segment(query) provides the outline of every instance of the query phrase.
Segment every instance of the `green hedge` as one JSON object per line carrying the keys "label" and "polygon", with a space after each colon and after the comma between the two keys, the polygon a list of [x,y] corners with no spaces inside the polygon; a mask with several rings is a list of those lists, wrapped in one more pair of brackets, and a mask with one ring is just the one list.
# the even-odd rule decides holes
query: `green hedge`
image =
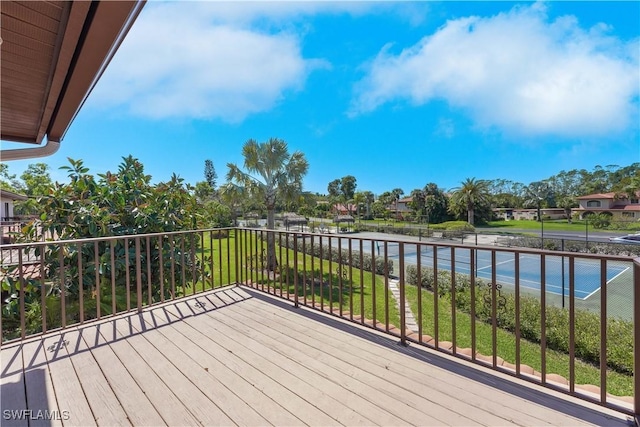
{"label": "green hedge", "polygon": [[[327,245],[321,245],[315,242],[312,246],[309,241],[305,244],[301,241],[297,241],[297,248],[298,251],[320,258],[321,254],[323,259],[341,263],[344,265],[349,265],[349,250],[345,249],[339,250],[338,248]],[[351,253],[351,266],[355,268],[360,268],[366,271],[372,271],[372,264],[375,264],[375,273],[384,275],[385,273],[392,274],[394,270],[393,260],[387,259],[386,268],[384,257],[373,257],[367,253],[362,254],[362,265],[360,265],[360,252],[354,249]],[[294,249],[294,238],[290,234],[280,239],[279,244],[290,249]]]}
{"label": "green hedge", "polygon": [[[607,366],[618,372],[630,375],[633,371],[633,323],[615,318],[608,318],[607,323]],[[586,362],[600,364],[600,315],[588,311],[575,309],[575,356]],[[569,310],[548,305],[545,309],[546,317],[546,344],[548,348],[568,353],[569,349]],[[522,338],[539,343],[541,339],[541,308],[539,298],[520,296],[520,331]],[[488,323],[492,322],[491,307],[485,304],[485,298],[490,298],[491,290],[487,281],[476,278],[475,305],[476,316],[478,320]],[[455,278],[456,290],[456,308],[467,313],[471,312],[470,276],[456,272]],[[497,323],[499,327],[511,332],[515,332],[515,295],[511,293],[502,293],[506,301],[505,309],[497,312]],[[437,270],[437,283],[438,293],[441,297],[450,298],[452,282],[451,273],[445,270]],[[434,270],[428,267],[421,269],[421,286],[434,292]],[[409,265],[406,270],[406,283],[418,286],[417,266]]]}

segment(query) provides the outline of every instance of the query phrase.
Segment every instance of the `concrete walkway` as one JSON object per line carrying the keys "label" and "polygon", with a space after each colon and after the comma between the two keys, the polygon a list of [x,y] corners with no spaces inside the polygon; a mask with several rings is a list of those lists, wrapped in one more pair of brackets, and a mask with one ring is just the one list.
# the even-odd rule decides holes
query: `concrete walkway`
{"label": "concrete walkway", "polygon": [[[405,320],[407,329],[418,333],[419,331],[418,325],[414,315],[413,314],[408,301],[405,301]],[[396,279],[389,278],[389,289],[394,298],[396,303],[396,307],[400,310],[400,290],[398,285],[399,281]]]}

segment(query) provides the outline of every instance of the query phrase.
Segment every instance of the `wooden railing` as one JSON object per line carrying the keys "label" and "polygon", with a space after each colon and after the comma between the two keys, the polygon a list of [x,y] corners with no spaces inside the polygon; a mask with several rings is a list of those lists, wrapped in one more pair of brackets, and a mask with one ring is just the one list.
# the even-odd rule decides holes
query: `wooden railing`
{"label": "wooden railing", "polygon": [[320,234],[239,228],[233,228],[2,245],[2,341],[6,343],[158,304],[228,285],[244,285],[291,301],[295,306],[304,306],[396,336],[401,344],[425,346],[637,417],[640,406],[637,345],[640,339],[640,291],[640,260],[629,257],[598,255],[409,240],[361,238],[351,234]]}

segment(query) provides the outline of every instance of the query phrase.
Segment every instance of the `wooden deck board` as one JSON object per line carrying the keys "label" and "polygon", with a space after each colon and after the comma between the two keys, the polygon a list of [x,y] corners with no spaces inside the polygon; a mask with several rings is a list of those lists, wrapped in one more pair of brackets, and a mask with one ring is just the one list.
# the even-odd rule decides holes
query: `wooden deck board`
{"label": "wooden deck board", "polygon": [[[286,372],[294,376],[296,381],[288,383],[294,392],[306,400],[312,403],[326,414],[344,425],[373,425],[380,423],[387,425],[395,425],[410,424],[401,418],[393,416],[363,399],[353,399],[358,396],[336,386],[306,367],[306,361],[298,361],[284,357],[272,351],[269,347],[258,343],[246,328],[251,328],[251,325],[245,325],[244,330],[230,329],[220,322],[220,318],[216,317],[206,322],[209,329],[226,336],[236,336],[240,331],[242,339],[235,340],[233,348],[230,346],[231,351],[245,353],[247,349],[250,353],[258,356],[247,358],[247,362],[260,369],[272,378],[280,378]],[[199,327],[205,324],[198,317]],[[274,341],[271,345],[278,345]],[[365,413],[373,418],[368,418]]]}
{"label": "wooden deck board", "polygon": [[[464,401],[451,399],[439,393],[435,394],[429,386],[414,382],[405,389],[397,384],[403,379],[382,367],[372,366],[363,367],[361,359],[354,360],[349,354],[350,346],[345,346],[341,350],[324,345],[313,345],[321,342],[303,333],[297,336],[306,336],[307,340],[297,340],[277,331],[279,322],[286,323],[280,318],[278,323],[268,319],[268,311],[257,310],[252,313],[238,313],[235,307],[230,307],[223,316],[218,316],[220,322],[231,322],[242,325],[250,323],[247,319],[260,320],[266,327],[259,333],[271,336],[275,341],[285,345],[279,345],[276,351],[283,351],[298,359],[306,360],[307,365],[314,369],[326,371],[346,388],[369,400],[370,405],[381,406],[385,399],[397,399],[401,404],[395,406],[398,413],[407,416],[412,413],[413,418],[408,421],[415,425],[430,419],[433,425],[452,425],[465,426],[479,423],[483,425],[506,425],[505,420],[484,411]],[[463,414],[469,414],[473,409],[473,420]],[[288,323],[280,326],[291,327]],[[254,339],[261,340],[258,335]],[[345,375],[335,375],[336,372]]]}
{"label": "wooden deck board", "polygon": [[[128,340],[120,339],[125,337],[119,333],[114,321],[112,331],[108,334],[111,338],[110,347],[124,365],[126,365],[128,370],[138,385],[155,407],[166,424],[172,426],[191,426],[199,424],[197,420],[189,410],[177,397],[173,392],[170,384],[165,384],[160,377],[150,367],[147,362],[137,353],[135,349]],[[115,322],[128,322],[124,319],[119,319]],[[104,330],[102,330],[103,338],[106,338]]]}
{"label": "wooden deck board", "polygon": [[93,426],[97,425],[88,401],[70,358],[65,350],[60,344],[67,341],[61,334],[52,334],[41,340],[43,346],[46,350],[45,354],[52,382],[58,403],[59,409],[68,415],[68,419],[64,420],[64,426]]}
{"label": "wooden deck board", "polygon": [[[377,386],[372,386],[370,382],[362,382],[354,378],[359,367],[352,364],[346,369],[345,375],[336,375],[333,367],[290,346],[282,333],[273,333],[280,325],[261,322],[261,318],[236,317],[230,312],[237,307],[230,306],[228,310],[209,312],[212,322],[217,325],[221,332],[225,334],[225,326],[240,331],[249,337],[250,349],[272,360],[284,358],[288,370],[297,365],[303,368],[300,373],[302,378],[310,377],[316,387],[322,386],[323,391],[359,413],[366,420],[367,416],[383,425],[396,425],[400,423],[412,425],[440,425],[458,423],[458,425],[469,425],[474,423],[468,418],[460,417],[453,413],[447,413],[446,416],[437,417],[432,413],[436,408],[430,406],[428,401],[423,401],[424,407],[409,406],[403,401],[397,405],[381,405],[380,398],[385,399],[383,390],[385,385],[378,382]],[[313,348],[316,352],[322,352],[317,348]],[[329,407],[330,412],[336,409]],[[235,319],[241,319],[240,323]]]}
{"label": "wooden deck board", "polygon": [[[39,409],[67,411],[69,419],[62,419],[63,425],[400,425],[590,425],[627,426],[625,416],[497,373],[415,345],[404,347],[397,344],[395,338],[305,308],[295,309],[290,303],[253,290],[236,287],[210,292],[145,310],[140,314],[127,314],[2,347],[2,410]],[[2,425],[29,425],[25,420],[2,420]],[[46,425],[60,425],[57,419]]]}
{"label": "wooden deck board", "polygon": [[[203,425],[234,425],[233,421],[188,379],[179,370],[171,359],[175,354],[165,354],[165,349],[159,349],[152,344],[145,335],[158,333],[152,329],[142,334],[129,335],[127,339],[154,372],[163,378],[165,383],[169,384],[173,392],[182,403],[189,408],[195,418]],[[129,325],[119,321],[115,324],[120,332],[124,334],[129,333]],[[177,358],[175,362],[181,362]]]}
{"label": "wooden deck board", "polygon": [[108,381],[103,374],[102,369],[110,369],[111,367],[101,367],[95,359],[84,341],[82,337],[82,332],[77,330],[70,330],[64,333],[64,339],[69,341],[69,345],[65,346],[67,353],[71,360],[93,414],[98,425],[107,425],[111,426],[116,425],[131,425],[126,413]]}
{"label": "wooden deck board", "polygon": [[[309,353],[310,347],[304,345],[319,341],[300,330],[298,334],[290,335],[281,334],[278,339],[285,345],[281,348],[297,348],[336,370],[345,374],[342,378],[349,377],[358,378],[364,383],[375,384],[381,393],[398,398],[416,408],[431,408],[435,416],[439,413],[444,423],[450,424],[455,421],[456,413],[459,421],[463,426],[473,422],[463,415],[473,413],[474,421],[487,425],[501,425],[517,423],[543,425],[550,425],[550,423],[535,417],[530,417],[517,411],[510,411],[503,404],[469,392],[465,388],[457,387],[457,378],[444,380],[431,372],[411,371],[408,376],[400,375],[393,370],[394,365],[405,367],[415,364],[401,358],[385,357],[376,352],[368,354],[376,363],[363,358],[358,359],[358,369],[353,369],[352,358],[347,350],[355,343],[339,341],[328,346],[328,340],[321,340],[323,347]],[[242,324],[245,317],[262,319],[265,325],[270,326],[281,323],[292,330],[298,330],[298,325],[290,318],[277,315],[266,307],[257,305],[251,310],[238,311],[233,306],[227,316]],[[263,333],[273,335],[275,327]],[[500,412],[501,417],[493,415]],[[277,320],[269,319],[276,316]]]}
{"label": "wooden deck board", "polygon": [[54,389],[51,379],[47,362],[46,353],[46,348],[43,340],[26,342],[23,346],[23,354],[25,387],[27,400],[29,408],[37,414],[43,414],[39,411],[52,411],[51,417],[47,416],[38,417],[30,422],[30,426],[62,426],[62,421],[66,414],[63,414],[58,407]]}
{"label": "wooden deck board", "polygon": [[24,384],[22,350],[22,344],[15,344],[2,349],[2,356],[0,359],[2,363],[2,376],[0,379],[0,399],[3,419],[2,426],[27,426],[28,424],[26,417],[18,415],[18,412],[11,413],[11,416],[5,416],[6,411],[15,411],[26,410],[27,407]]}
{"label": "wooden deck board", "polygon": [[[427,385],[434,397],[441,395],[449,399],[449,403],[459,404],[465,401],[473,402],[472,408],[483,409],[502,416],[516,424],[531,425],[557,425],[578,424],[583,421],[571,416],[575,410],[575,406],[567,401],[563,395],[556,399],[551,391],[540,391],[539,387],[527,384],[515,385],[511,378],[505,381],[494,381],[506,389],[495,387],[489,388],[478,382],[469,379],[477,375],[477,368],[459,364],[455,365],[455,372],[438,367],[438,354],[428,352],[417,346],[408,347],[405,352],[414,354],[421,360],[417,366],[407,361],[407,356],[397,351],[388,352],[384,345],[371,346],[366,340],[359,339],[350,332],[340,331],[335,328],[321,328],[314,332],[315,339],[330,347],[339,348],[352,347],[354,352],[359,355],[359,363],[378,365],[378,372],[385,376],[385,380],[391,380],[386,373],[400,372],[404,378],[402,382],[415,390]],[[292,317],[279,310],[272,310],[269,305],[258,304],[255,308],[244,310],[244,315],[249,315],[258,310],[268,310],[278,317],[278,322],[285,322],[288,329],[298,333],[288,333],[292,338],[301,339],[308,335],[305,328]],[[613,417],[606,415],[611,411],[604,411],[600,413],[593,413],[590,417],[595,425],[610,425],[620,421],[617,413]],[[541,395],[550,397],[545,405],[536,405],[531,403]],[[381,335],[378,339],[381,344],[392,342],[393,338]],[[255,305],[257,301],[248,301],[246,305]],[[488,376],[492,381],[496,374],[492,372]],[[368,366],[366,371],[374,371],[373,366]],[[474,420],[482,417],[475,418],[478,412],[474,410]]]}

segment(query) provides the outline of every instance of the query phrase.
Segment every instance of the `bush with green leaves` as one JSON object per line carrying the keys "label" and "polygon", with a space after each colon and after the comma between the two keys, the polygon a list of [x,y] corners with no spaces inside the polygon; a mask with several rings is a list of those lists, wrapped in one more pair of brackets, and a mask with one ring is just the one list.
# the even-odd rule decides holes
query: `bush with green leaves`
{"label": "bush with green leaves", "polygon": [[[123,238],[66,244],[56,243],[24,248],[24,254],[32,252],[43,260],[45,274],[46,290],[41,289],[40,280],[26,279],[20,283],[17,265],[6,269],[2,285],[3,292],[7,297],[2,307],[3,322],[10,322],[18,316],[18,298],[20,287],[25,291],[25,302],[37,312],[36,306],[41,303],[41,292],[46,292],[46,303],[55,306],[55,301],[63,292],[67,301],[69,321],[77,320],[72,307],[82,294],[85,300],[83,317],[87,319],[97,316],[90,302],[99,298],[101,304],[106,303],[102,313],[112,312],[112,284],[116,289],[116,310],[122,310],[126,294],[130,300],[135,292],[137,273],[140,277],[144,301],[157,301],[170,296],[172,280],[177,279],[187,287],[201,278],[201,260],[196,256],[201,240],[193,234],[175,234],[135,238],[140,235],[152,233],[165,233],[195,228],[199,214],[195,199],[187,190],[182,180],[174,174],[169,182],[151,185],[151,176],[144,174],[143,164],[130,156],[124,159],[116,173],[107,172],[96,179],[80,160],[69,159],[70,165],[62,168],[68,172],[70,183],[52,185],[47,195],[38,198],[39,217],[24,228],[17,237],[19,242],[32,242],[41,229],[49,232],[57,241],[118,236]],[[39,331],[40,321],[26,326],[31,331]],[[54,323],[50,327],[60,326]]]}
{"label": "bush with green leaves", "polygon": [[299,251],[315,257],[333,261],[368,271],[375,269],[375,274],[392,274],[394,270],[393,261],[389,259],[385,262],[384,257],[372,256],[366,253],[360,253],[357,249],[350,252],[347,248],[340,249],[333,246],[325,245],[321,245],[315,241],[313,245],[309,242],[304,243],[300,240],[296,243],[293,235],[280,235],[279,245],[292,249],[296,249]]}
{"label": "bush with green leaves", "polygon": [[[631,375],[633,371],[633,352],[628,350],[633,348],[633,322],[611,317],[607,319],[607,366],[620,373]],[[575,355],[587,363],[600,364],[600,316],[596,313],[575,309]],[[546,323],[546,344],[548,348],[569,353],[569,310],[548,305],[545,309]],[[522,338],[539,343],[541,339],[541,304],[538,298],[521,296],[519,301],[520,317],[520,331]],[[432,292],[436,281],[439,297],[451,299],[452,276],[449,271],[439,269],[436,276],[432,268],[422,267],[420,273],[420,285]],[[491,305],[484,302],[491,299],[492,286],[486,281],[477,277],[475,284],[475,313],[478,320],[488,323],[492,322]],[[467,313],[471,313],[471,279],[469,275],[455,273],[455,298],[456,308]],[[515,294],[503,292],[505,307],[497,312],[497,326],[511,332],[516,331]],[[418,270],[414,264],[406,267],[406,284],[418,286]]]}

